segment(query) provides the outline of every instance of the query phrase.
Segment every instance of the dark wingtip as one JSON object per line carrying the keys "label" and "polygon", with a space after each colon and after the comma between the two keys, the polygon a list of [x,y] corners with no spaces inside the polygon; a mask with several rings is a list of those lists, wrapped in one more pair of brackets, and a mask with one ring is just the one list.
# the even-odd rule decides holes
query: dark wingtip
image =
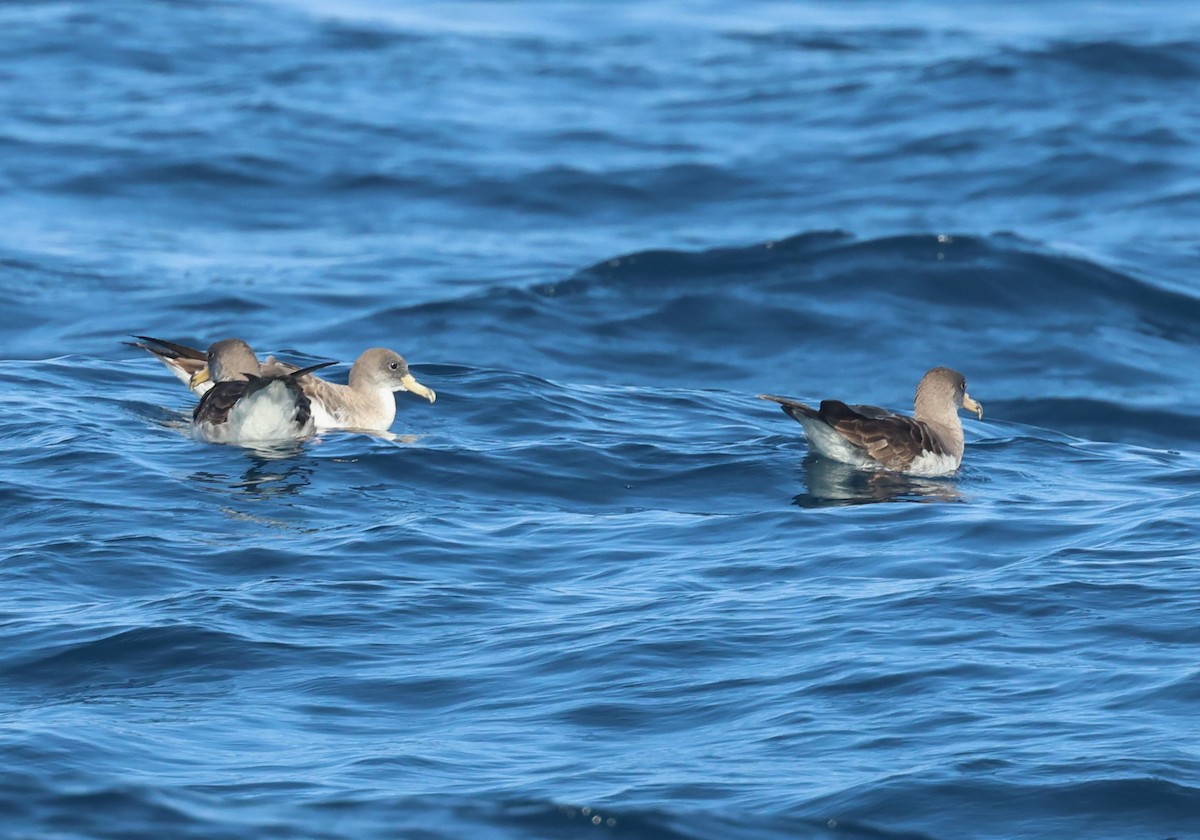
{"label": "dark wingtip", "polygon": [[290,388],[296,388],[299,394],[299,388],[296,384],[297,379],[312,372],[337,363],[333,361],[328,361],[293,371],[287,374],[277,375],[254,374],[247,372],[243,373],[247,380],[256,388],[265,387],[271,383],[277,381],[283,382]]}
{"label": "dark wingtip", "polygon": [[289,379],[297,379],[315,371],[336,364],[336,361],[328,361],[317,364],[296,370],[287,375]]}
{"label": "dark wingtip", "polygon": [[158,346],[152,347],[142,343],[133,345],[160,355],[164,355],[169,352],[175,354],[174,357],[180,357],[198,360],[207,360],[205,352],[187,346],[164,340],[142,335],[135,335],[131,337]]}
{"label": "dark wingtip", "polygon": [[789,405],[801,405],[799,401],[790,398],[766,394],[759,394],[756,398],[763,400],[773,402],[785,407]]}
{"label": "dark wingtip", "polygon": [[138,341],[124,341],[123,344],[149,350],[153,352],[155,349],[147,345],[154,344],[160,345],[163,343],[152,337],[141,335],[131,335],[130,337]]}
{"label": "dark wingtip", "polygon": [[799,421],[801,417],[806,417],[815,416],[816,412],[809,406],[797,400],[789,398],[763,394],[757,396],[761,399],[778,403],[783,412],[794,419]]}

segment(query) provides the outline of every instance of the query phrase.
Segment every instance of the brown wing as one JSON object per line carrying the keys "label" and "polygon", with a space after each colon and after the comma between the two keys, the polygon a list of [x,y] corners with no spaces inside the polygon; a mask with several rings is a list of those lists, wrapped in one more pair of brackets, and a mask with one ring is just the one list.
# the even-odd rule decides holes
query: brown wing
{"label": "brown wing", "polygon": [[834,400],[822,401],[817,417],[854,445],[866,451],[869,456],[889,469],[902,470],[910,466],[915,459],[925,453],[948,454],[941,440],[925,424],[906,416],[890,414],[876,408],[870,415],[860,413],[844,403]]}
{"label": "brown wing", "polygon": [[848,406],[851,410],[860,415],[867,418],[881,419],[886,417],[897,416],[894,412],[888,410],[877,406],[869,405],[856,404]]}
{"label": "brown wing", "polygon": [[228,421],[229,414],[234,406],[247,392],[251,385],[250,381],[238,380],[217,383],[204,394],[193,413],[193,423],[198,424],[220,425]]}
{"label": "brown wing", "polygon": [[282,361],[272,355],[267,357],[262,363],[261,369],[264,376],[286,376],[294,373],[299,370],[298,366]]}

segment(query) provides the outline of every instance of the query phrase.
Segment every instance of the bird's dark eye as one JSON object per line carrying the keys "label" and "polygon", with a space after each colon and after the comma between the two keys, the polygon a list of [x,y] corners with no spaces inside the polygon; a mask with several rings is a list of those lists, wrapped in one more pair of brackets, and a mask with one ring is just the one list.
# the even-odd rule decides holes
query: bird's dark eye
{"label": "bird's dark eye", "polygon": [[397,370],[398,368],[398,363],[394,362],[390,362],[388,367],[392,370]]}

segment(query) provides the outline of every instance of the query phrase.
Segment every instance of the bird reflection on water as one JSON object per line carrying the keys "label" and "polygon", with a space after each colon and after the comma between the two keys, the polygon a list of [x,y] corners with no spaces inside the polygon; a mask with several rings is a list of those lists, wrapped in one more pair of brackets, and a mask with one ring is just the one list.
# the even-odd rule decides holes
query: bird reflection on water
{"label": "bird reflection on water", "polygon": [[[239,478],[206,470],[193,473],[190,477],[196,482],[226,491],[232,489],[248,497],[261,498],[279,497],[299,494],[312,483],[319,461],[312,456],[312,449],[327,441],[323,435],[311,439],[283,441],[275,444],[239,444],[227,449],[240,450],[250,463]],[[413,445],[422,439],[422,435],[369,431],[349,430],[349,434],[374,438],[399,446]]]}
{"label": "bird reflection on water", "polygon": [[244,448],[246,456],[250,463],[239,478],[206,470],[193,473],[191,477],[196,482],[225,490],[232,489],[252,497],[262,498],[284,496],[297,494],[311,483],[315,465],[310,459],[299,457],[304,449],[301,443],[294,443],[289,446]]}
{"label": "bird reflection on water", "polygon": [[793,504],[805,508],[835,507],[882,502],[959,502],[963,500],[954,481],[946,478],[920,478],[887,471],[866,471],[810,453],[802,463],[807,490],[793,497]]}

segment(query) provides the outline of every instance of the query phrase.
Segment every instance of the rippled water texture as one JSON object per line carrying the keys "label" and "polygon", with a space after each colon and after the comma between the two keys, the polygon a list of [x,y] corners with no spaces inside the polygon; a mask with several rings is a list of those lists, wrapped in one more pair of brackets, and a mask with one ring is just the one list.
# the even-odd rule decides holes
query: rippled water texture
{"label": "rippled water texture", "polygon": [[[0,5],[0,820],[5,838],[829,838],[1191,837],[1200,832],[1200,570],[1200,288],[1197,284],[1200,10],[1187,2],[883,3],[532,2],[436,4],[118,0]],[[265,452],[197,443],[187,432],[193,397],[148,354],[122,344],[134,333],[203,345],[234,333],[296,362],[340,360],[335,379],[365,346],[399,349],[438,402],[400,394],[393,438],[333,432],[300,446]],[[921,372],[940,363],[964,371],[986,417],[966,417],[967,457],[955,478],[927,481],[858,472],[810,456],[799,426],[756,393],[908,407]]]}

